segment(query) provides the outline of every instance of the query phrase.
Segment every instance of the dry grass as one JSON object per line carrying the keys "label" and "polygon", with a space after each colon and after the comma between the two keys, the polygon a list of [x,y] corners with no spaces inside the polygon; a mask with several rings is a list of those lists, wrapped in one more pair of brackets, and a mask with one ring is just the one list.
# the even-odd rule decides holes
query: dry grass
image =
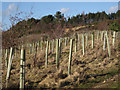
{"label": "dry grass", "polygon": [[[72,62],[71,75],[68,76],[67,74],[68,70],[69,50],[69,45],[66,47],[62,46],[64,47],[62,51],[61,58],[59,59],[60,65],[58,70],[56,69],[55,58],[55,52],[51,53],[48,57],[48,66],[49,67],[45,68],[45,50],[43,50],[43,51],[39,49],[37,55],[37,63],[35,67],[33,67],[33,60],[34,54],[27,54],[26,58],[25,75],[25,85],[26,87],[41,88],[62,88],[60,87],[69,88],[73,88],[77,87],[82,88],[88,87],[90,88],[99,86],[97,87],[101,88],[103,86],[109,87],[109,85],[104,85],[102,84],[106,84],[108,79],[110,78],[114,78],[117,73],[119,63],[118,62],[118,58],[120,57],[119,52],[117,49],[118,41],[117,39],[116,41],[115,48],[111,48],[112,55],[111,58],[108,57],[107,50],[103,51],[103,41],[100,41],[100,37],[98,42],[95,38],[95,46],[93,50],[91,47],[91,40],[88,41],[88,45],[89,46],[85,47],[85,55],[82,55],[82,49],[78,49],[77,54],[77,56],[74,52],[74,47],[73,50],[73,55]],[[19,74],[20,68],[20,57],[18,56],[13,59],[13,61],[10,79],[9,82],[9,87],[18,87],[19,89],[19,80],[20,72]],[[3,66],[4,70],[3,75],[3,87],[5,87],[6,68],[4,65],[4,58],[3,61]],[[111,41],[112,43],[112,39],[110,37],[110,46],[112,46]],[[111,81],[109,80],[109,82],[113,82]]]}

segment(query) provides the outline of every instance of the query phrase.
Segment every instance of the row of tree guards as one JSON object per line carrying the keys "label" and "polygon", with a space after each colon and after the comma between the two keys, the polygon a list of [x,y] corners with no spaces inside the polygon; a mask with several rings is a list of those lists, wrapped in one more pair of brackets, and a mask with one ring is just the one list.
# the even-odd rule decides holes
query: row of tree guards
{"label": "row of tree guards", "polygon": [[[38,42],[32,43],[34,44],[28,44],[17,47],[20,49],[18,49],[11,47],[9,51],[9,49],[5,49],[5,66],[7,67],[6,84],[6,88],[8,85],[10,76],[11,66],[12,66],[13,56],[18,57],[19,51],[21,55],[20,64],[20,88],[24,88],[25,86],[24,87],[25,79],[25,63],[26,51],[29,54],[35,54],[33,59],[34,61],[33,66],[36,66],[36,57],[38,53],[39,50],[44,50],[46,52],[45,61],[45,66],[47,69],[48,65],[48,55],[50,51],[50,53],[52,52],[56,52],[56,65],[56,69],[59,69],[59,60],[61,56],[62,52],[63,46],[65,47],[69,45],[70,45],[69,53],[68,70],[68,75],[72,74],[71,73],[71,64],[72,58],[73,46],[73,42],[75,42],[74,47],[75,47],[74,50],[75,54],[77,54],[77,51],[81,49],[82,49],[82,53],[84,56],[85,52],[85,47],[89,46],[88,45],[88,40],[92,39],[91,40],[91,48],[94,49],[95,39],[96,37],[97,42],[102,41],[103,41],[103,50],[108,50],[108,54],[110,58],[111,56],[111,52],[109,38],[112,37],[112,44],[113,48],[115,45],[115,41],[117,33],[114,31],[115,32],[99,31],[94,31],[96,32],[92,32],[81,34],[77,34],[76,32],[73,36],[69,37],[62,38],[58,39],[44,41],[42,40]],[[9,56],[9,60],[8,57],[8,53],[10,53]],[[64,46],[63,44],[64,42]],[[55,50],[56,48],[56,51]]]}

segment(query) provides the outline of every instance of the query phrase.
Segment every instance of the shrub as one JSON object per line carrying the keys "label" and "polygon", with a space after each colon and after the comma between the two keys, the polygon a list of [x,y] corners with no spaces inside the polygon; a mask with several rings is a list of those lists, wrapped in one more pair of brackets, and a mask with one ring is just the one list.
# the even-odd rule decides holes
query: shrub
{"label": "shrub", "polygon": [[120,31],[120,25],[117,23],[115,22],[111,24],[109,28],[109,29],[117,32]]}

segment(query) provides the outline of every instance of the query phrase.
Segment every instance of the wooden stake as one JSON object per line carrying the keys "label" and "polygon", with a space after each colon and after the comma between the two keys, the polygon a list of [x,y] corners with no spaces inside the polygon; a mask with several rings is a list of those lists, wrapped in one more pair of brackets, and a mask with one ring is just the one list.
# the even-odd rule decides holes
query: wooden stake
{"label": "wooden stake", "polygon": [[11,47],[10,52],[9,59],[7,72],[6,81],[6,87],[8,87],[8,82],[10,75],[11,67],[14,54],[14,48]]}
{"label": "wooden stake", "polygon": [[48,63],[48,51],[49,41],[47,41],[46,50],[46,58],[45,67],[47,67]]}
{"label": "wooden stake", "polygon": [[71,39],[70,42],[70,47],[69,58],[68,71],[68,75],[72,74],[71,73],[71,67],[72,55],[73,43],[73,39]]}
{"label": "wooden stake", "polygon": [[82,34],[82,44],[83,56],[85,53],[85,47],[84,38],[84,34]]}
{"label": "wooden stake", "polygon": [[5,63],[6,61],[5,65],[7,68],[8,60],[8,49],[6,49],[5,58]]}
{"label": "wooden stake", "polygon": [[109,57],[111,57],[111,53],[109,41],[108,35],[106,30],[106,37],[107,41],[108,53]]}
{"label": "wooden stake", "polygon": [[22,48],[21,50],[21,54],[20,67],[20,89],[24,89],[25,87],[25,49]]}
{"label": "wooden stake", "polygon": [[59,66],[59,41],[60,40],[56,39],[56,67],[58,70]]}

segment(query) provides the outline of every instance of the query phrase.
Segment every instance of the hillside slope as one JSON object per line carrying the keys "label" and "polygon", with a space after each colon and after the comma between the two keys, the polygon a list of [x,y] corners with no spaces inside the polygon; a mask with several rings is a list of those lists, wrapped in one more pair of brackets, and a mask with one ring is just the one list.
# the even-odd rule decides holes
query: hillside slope
{"label": "hillside slope", "polygon": [[[103,41],[101,41],[100,36],[98,42],[95,36],[95,46],[92,50],[91,45],[91,37],[89,37],[88,44],[89,45],[85,47],[85,55],[82,55],[82,46],[76,46],[78,47],[77,54],[75,54],[74,49],[74,44],[73,47],[73,52],[71,71],[71,75],[68,76],[68,70],[69,50],[69,45],[68,45],[65,47],[63,42],[63,47],[61,56],[59,60],[60,63],[58,71],[56,68],[55,52],[49,51],[48,62],[48,66],[46,69],[45,64],[45,49],[43,50],[41,50],[39,46],[37,54],[37,60],[35,68],[33,65],[34,53],[33,54],[29,54],[29,53],[26,49],[26,57],[25,76],[25,87],[32,88],[118,88],[119,67],[120,65],[119,61],[120,57],[120,52],[118,48],[119,41],[118,37],[116,40],[114,49],[112,46],[112,37],[109,37],[111,49],[111,58],[108,57],[107,49],[107,47],[105,51],[103,51]],[[20,66],[20,55],[18,50],[17,55],[17,57],[14,57],[12,67],[10,79],[8,87],[15,88],[19,88],[19,84]],[[3,70],[4,68],[3,77],[3,87],[5,87],[5,83],[6,69],[4,59],[3,57]]]}

